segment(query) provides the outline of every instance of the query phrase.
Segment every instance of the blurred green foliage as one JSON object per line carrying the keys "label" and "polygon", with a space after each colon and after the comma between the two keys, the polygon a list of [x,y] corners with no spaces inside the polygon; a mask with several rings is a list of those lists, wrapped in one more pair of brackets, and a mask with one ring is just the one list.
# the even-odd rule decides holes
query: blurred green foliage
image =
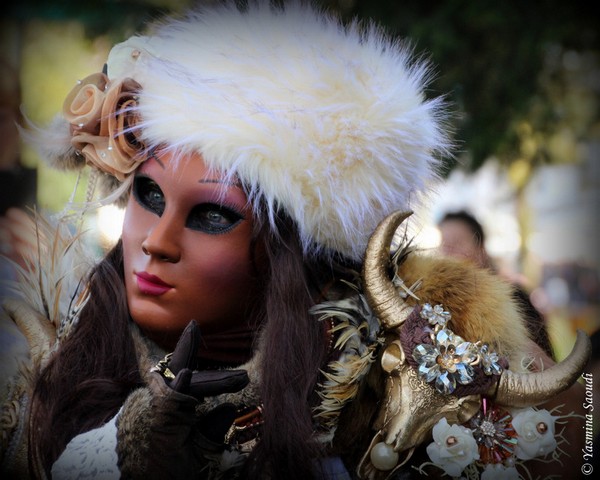
{"label": "blurred green foliage", "polygon": [[[536,123],[534,128],[544,130],[550,136],[563,120],[564,110],[548,92],[549,81],[556,88],[568,90],[562,71],[549,56],[578,52],[586,56],[585,61],[596,62],[594,72],[582,69],[579,75],[598,75],[598,19],[582,1],[546,0],[500,0],[403,0],[395,1],[361,0],[341,0],[333,3],[351,6],[345,9],[345,15],[373,19],[386,26],[394,34],[413,41],[416,51],[430,56],[438,74],[431,87],[435,94],[447,94],[457,111],[456,134],[469,168],[476,169],[492,154],[507,162],[522,157],[520,127],[523,121]],[[552,161],[541,148],[529,159],[536,162]],[[597,107],[593,117],[586,122],[591,129],[598,124]],[[597,106],[597,96],[590,105]],[[585,108],[585,101],[575,108]],[[576,135],[587,135],[590,131],[580,132]]]}
{"label": "blurred green foliage", "polygon": [[107,35],[115,41],[120,41],[124,37],[132,34],[150,20],[170,11],[181,8],[191,3],[187,0],[44,0],[24,0],[7,5],[4,10],[5,17],[10,17],[20,22],[27,22],[33,20],[42,20],[50,22],[67,21],[77,21],[85,28],[86,34],[90,39],[102,35]]}

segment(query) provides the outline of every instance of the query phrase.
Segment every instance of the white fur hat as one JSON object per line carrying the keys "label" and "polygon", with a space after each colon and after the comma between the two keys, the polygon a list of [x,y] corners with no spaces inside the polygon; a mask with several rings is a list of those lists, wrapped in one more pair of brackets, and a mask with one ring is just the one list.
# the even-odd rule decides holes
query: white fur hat
{"label": "white fur hat", "polygon": [[202,154],[208,165],[238,177],[248,187],[251,202],[267,204],[271,220],[281,208],[297,223],[306,254],[336,252],[355,260],[361,260],[369,237],[378,223],[394,210],[410,208],[437,175],[438,155],[447,153],[449,145],[444,129],[441,100],[426,100],[423,92],[429,72],[427,64],[412,58],[409,48],[385,36],[376,26],[353,23],[344,27],[339,20],[305,5],[290,2],[284,10],[269,7],[267,2],[258,2],[241,11],[232,5],[195,10],[182,17],[162,21],[149,36],[135,36],[113,48],[106,63],[110,83],[132,77],[142,88],[137,94],[138,135],[146,147],[165,145]]}

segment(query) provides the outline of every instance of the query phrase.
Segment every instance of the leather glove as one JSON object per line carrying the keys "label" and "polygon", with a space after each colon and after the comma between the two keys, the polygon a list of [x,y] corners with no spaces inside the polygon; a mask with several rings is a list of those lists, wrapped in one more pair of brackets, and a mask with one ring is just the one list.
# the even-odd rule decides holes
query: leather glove
{"label": "leather glove", "polygon": [[117,421],[117,451],[119,458],[119,467],[123,478],[161,478],[197,478],[205,462],[204,455],[219,452],[222,448],[223,438],[227,429],[235,417],[235,409],[227,404],[202,417],[195,415],[196,406],[207,396],[236,392],[246,386],[249,380],[244,370],[193,371],[192,368],[200,340],[200,332],[197,323],[193,319],[185,329],[168,361],[161,362],[151,374],[148,386],[132,393],[126,401]]}

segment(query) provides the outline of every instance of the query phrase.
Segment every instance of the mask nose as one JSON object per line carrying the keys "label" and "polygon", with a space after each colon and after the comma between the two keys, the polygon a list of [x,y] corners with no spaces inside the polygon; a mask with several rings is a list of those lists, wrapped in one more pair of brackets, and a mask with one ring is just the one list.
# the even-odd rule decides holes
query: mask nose
{"label": "mask nose", "polygon": [[143,242],[141,247],[144,254],[154,257],[162,261],[173,263],[179,262],[181,255],[178,230],[176,227],[174,219],[170,218],[165,212],[154,227],[149,233]]}

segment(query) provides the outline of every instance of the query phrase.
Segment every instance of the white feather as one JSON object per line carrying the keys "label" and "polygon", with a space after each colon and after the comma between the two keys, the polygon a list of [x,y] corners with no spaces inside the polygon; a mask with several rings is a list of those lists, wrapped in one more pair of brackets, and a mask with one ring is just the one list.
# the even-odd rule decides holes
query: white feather
{"label": "white feather", "polygon": [[56,115],[47,127],[41,128],[26,118],[26,128],[19,127],[20,135],[25,143],[31,146],[50,167],[62,170],[74,170],[82,168],[85,164],[85,160],[83,156],[77,154],[74,148],[71,144],[71,137],[70,126],[66,120],[62,115]]}

